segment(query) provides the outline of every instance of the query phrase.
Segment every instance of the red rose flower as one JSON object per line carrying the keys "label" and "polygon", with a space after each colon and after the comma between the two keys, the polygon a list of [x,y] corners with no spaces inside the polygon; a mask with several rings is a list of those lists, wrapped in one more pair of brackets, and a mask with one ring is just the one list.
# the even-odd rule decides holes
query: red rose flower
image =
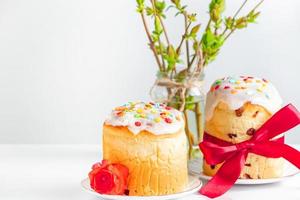
{"label": "red rose flower", "polygon": [[107,160],[103,160],[102,163],[97,163],[92,166],[92,170],[89,174],[90,184],[91,188],[95,191],[102,194],[123,195],[127,189],[128,168],[123,165],[115,163],[113,164],[109,163]]}

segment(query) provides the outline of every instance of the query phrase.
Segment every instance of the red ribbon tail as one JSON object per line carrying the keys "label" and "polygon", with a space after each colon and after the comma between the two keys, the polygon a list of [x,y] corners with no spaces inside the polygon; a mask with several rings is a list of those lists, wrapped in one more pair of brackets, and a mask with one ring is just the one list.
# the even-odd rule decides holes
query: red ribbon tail
{"label": "red ribbon tail", "polygon": [[267,142],[261,143],[256,145],[251,151],[253,153],[267,157],[273,158],[277,158],[282,157],[287,160],[298,168],[300,169],[300,152],[297,150],[285,144],[276,142],[274,141],[269,141]]}
{"label": "red ribbon tail", "polygon": [[280,145],[284,145],[284,151],[282,157],[284,158],[294,165],[299,169],[300,169],[300,152],[297,150],[287,145],[282,144]]}
{"label": "red ribbon tail", "polygon": [[[223,163],[223,165],[208,183],[200,189],[199,193],[208,197],[213,198],[217,197],[223,194],[229,190],[234,184],[239,177],[242,170],[244,166],[247,156],[247,150],[242,150],[244,151],[240,151],[236,154]],[[232,170],[233,168],[234,166],[234,170]]]}

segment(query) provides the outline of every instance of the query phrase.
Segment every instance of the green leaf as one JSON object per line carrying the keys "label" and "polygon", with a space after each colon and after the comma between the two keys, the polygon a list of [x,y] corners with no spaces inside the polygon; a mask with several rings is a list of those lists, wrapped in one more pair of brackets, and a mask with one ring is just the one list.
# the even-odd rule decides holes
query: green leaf
{"label": "green leaf", "polygon": [[191,13],[193,14],[189,14],[187,17],[189,22],[195,22],[197,20],[196,17],[196,13]]}
{"label": "green leaf", "polygon": [[159,39],[159,35],[154,31],[153,30],[151,37],[154,43],[158,41]]}
{"label": "green leaf", "polygon": [[156,50],[159,55],[162,55],[166,53],[166,48],[163,43],[159,43],[161,44],[155,45]]}
{"label": "green leaf", "polygon": [[195,26],[191,29],[191,31],[184,37],[187,39],[191,39],[196,40],[197,34],[200,28],[200,24],[199,24]]}
{"label": "green leaf", "polygon": [[150,7],[146,7],[145,11],[146,9],[146,15],[149,16],[153,16],[154,14],[154,10]]}
{"label": "green leaf", "polygon": [[193,103],[189,103],[191,104],[186,103],[185,106],[185,110],[194,110],[195,108],[195,104]]}
{"label": "green leaf", "polygon": [[255,23],[256,20],[260,14],[260,12],[251,11],[248,15],[247,17],[248,19],[247,18],[248,23]]}
{"label": "green leaf", "polygon": [[213,34],[209,28],[204,34],[202,38],[203,43],[205,46],[209,46],[214,42],[215,38]]}
{"label": "green leaf", "polygon": [[195,52],[197,52],[199,47],[199,42],[195,40],[193,44],[193,48]]}
{"label": "green leaf", "polygon": [[190,96],[186,97],[185,101],[186,105],[185,103],[185,109],[188,110],[194,110],[195,109],[195,105],[194,96],[188,95]]}
{"label": "green leaf", "polygon": [[242,29],[246,27],[247,27],[248,23],[248,19],[245,17],[241,17],[237,19],[235,25],[236,28],[238,29]]}
{"label": "green leaf", "polygon": [[174,45],[169,45],[167,48],[167,53],[168,54],[164,55],[164,59],[167,61],[168,65],[167,70],[170,71],[174,69],[176,64],[177,63],[181,61],[178,58],[178,54],[176,52],[174,47],[172,46]]}
{"label": "green leaf", "polygon": [[197,34],[197,33],[199,30],[201,25],[199,24],[197,25],[192,28],[190,33],[193,34]]}
{"label": "green leaf", "polygon": [[219,9],[221,11],[219,12],[224,12],[225,8],[225,0],[212,0],[209,5],[209,11],[211,11],[215,9]]}
{"label": "green leaf", "polygon": [[166,3],[163,1],[155,1],[155,8],[158,14],[161,15],[162,15],[164,10],[166,6]]}
{"label": "green leaf", "polygon": [[136,11],[140,13],[142,13],[144,9],[144,0],[136,0],[137,4],[137,8]]}
{"label": "green leaf", "polygon": [[176,74],[174,78],[175,78],[177,82],[183,82],[187,76],[188,74],[188,69],[184,69],[182,70]]}
{"label": "green leaf", "polygon": [[175,6],[178,11],[175,16],[179,16],[177,15],[182,14],[185,12],[185,8],[188,7],[186,5],[182,6],[180,0],[171,0],[171,1]]}
{"label": "green leaf", "polygon": [[214,26],[216,29],[220,28],[222,23],[222,19],[220,17],[220,19],[216,21]]}
{"label": "green leaf", "polygon": [[172,59],[175,59],[177,56],[177,54],[173,46],[174,45],[169,45],[167,49],[168,56]]}
{"label": "green leaf", "polygon": [[217,22],[219,19],[220,21],[221,16],[225,9],[225,0],[212,0],[210,4],[209,5],[209,10],[210,16],[212,20],[212,21]]}
{"label": "green leaf", "polygon": [[225,18],[225,25],[227,29],[232,30],[234,27],[234,19],[232,17],[229,17]]}
{"label": "green leaf", "polygon": [[177,7],[181,7],[180,4],[180,0],[171,0],[172,3]]}
{"label": "green leaf", "polygon": [[203,52],[206,56],[206,64],[207,64],[215,59],[218,54],[218,53],[224,42],[224,37],[221,35],[214,35],[210,29],[208,29],[204,34],[202,38],[202,50]]}
{"label": "green leaf", "polygon": [[138,5],[139,6],[144,5],[144,0],[136,0],[136,1]]}
{"label": "green leaf", "polygon": [[159,17],[156,16],[154,21],[154,25],[155,31],[154,32],[158,35],[160,35],[163,31],[163,30]]}

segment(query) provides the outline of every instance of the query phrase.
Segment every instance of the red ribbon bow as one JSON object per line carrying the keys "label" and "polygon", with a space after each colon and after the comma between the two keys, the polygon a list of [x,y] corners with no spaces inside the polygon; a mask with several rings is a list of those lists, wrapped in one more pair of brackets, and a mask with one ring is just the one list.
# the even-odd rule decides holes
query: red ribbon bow
{"label": "red ribbon bow", "polygon": [[276,113],[264,124],[255,133],[251,139],[237,144],[221,144],[210,141],[204,141],[199,144],[199,146],[204,155],[206,162],[211,165],[215,165],[224,162],[221,167],[213,177],[205,186],[201,188],[200,193],[211,198],[217,197],[223,194],[231,188],[239,177],[240,174],[244,166],[248,153],[252,153],[271,158],[277,158],[282,157],[284,158],[300,169],[300,152],[287,145],[271,139],[279,135],[296,126],[300,123],[300,114],[293,105],[289,104]]}

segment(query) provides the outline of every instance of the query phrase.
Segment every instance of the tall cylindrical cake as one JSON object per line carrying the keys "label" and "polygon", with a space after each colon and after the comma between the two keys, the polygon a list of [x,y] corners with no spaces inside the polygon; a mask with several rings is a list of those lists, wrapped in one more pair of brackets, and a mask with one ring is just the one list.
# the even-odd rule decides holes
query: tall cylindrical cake
{"label": "tall cylindrical cake", "polygon": [[139,196],[162,195],[179,192],[185,189],[188,180],[187,161],[187,147],[186,138],[184,130],[184,121],[180,112],[163,104],[145,103],[139,102],[137,103],[129,103],[114,109],[109,117],[105,122],[103,129],[103,155],[104,159],[114,163],[119,163],[125,165],[129,170],[128,185],[129,195]]}
{"label": "tall cylindrical cake", "polygon": [[[277,111],[281,108],[282,100],[274,86],[268,80],[253,77],[242,76],[238,77],[229,77],[221,79],[215,81],[207,95],[206,108],[206,113],[205,132],[209,135],[233,144],[242,142],[251,138],[257,129],[258,129]],[[268,158],[250,153],[247,158],[244,169],[241,173],[240,178],[259,179],[279,177],[283,175],[283,159]],[[213,176],[221,166],[221,164],[214,166],[209,165],[204,161],[203,168],[205,175]]]}

